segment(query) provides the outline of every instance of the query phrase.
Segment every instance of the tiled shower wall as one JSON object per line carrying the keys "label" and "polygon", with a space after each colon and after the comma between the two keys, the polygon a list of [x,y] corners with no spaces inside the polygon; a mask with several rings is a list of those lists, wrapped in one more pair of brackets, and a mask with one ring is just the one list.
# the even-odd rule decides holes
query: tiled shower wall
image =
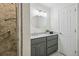
{"label": "tiled shower wall", "polygon": [[10,55],[8,56],[13,55],[11,56],[17,55],[17,44],[16,31],[16,4],[11,4],[13,3],[9,4],[11,3],[7,4],[0,4],[0,55],[6,55],[4,56]]}

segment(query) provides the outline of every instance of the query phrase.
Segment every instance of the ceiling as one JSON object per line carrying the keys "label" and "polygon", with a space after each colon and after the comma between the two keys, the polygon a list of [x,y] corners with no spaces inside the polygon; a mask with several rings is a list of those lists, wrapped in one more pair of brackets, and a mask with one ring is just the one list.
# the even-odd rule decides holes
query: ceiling
{"label": "ceiling", "polygon": [[76,3],[40,3],[40,4],[50,8],[53,7],[57,7],[55,8],[61,7],[68,6]]}

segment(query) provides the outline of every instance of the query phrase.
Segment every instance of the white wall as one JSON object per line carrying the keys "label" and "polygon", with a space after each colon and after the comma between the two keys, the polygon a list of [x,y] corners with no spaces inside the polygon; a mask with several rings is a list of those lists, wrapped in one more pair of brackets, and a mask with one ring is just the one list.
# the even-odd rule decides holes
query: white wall
{"label": "white wall", "polygon": [[[40,32],[44,32],[45,29],[42,29],[36,28],[31,24],[33,23],[34,24],[38,23],[34,21],[36,19],[33,19],[33,13],[32,15],[33,8],[37,9],[38,10],[42,10],[47,12],[47,17],[46,21],[47,19],[47,24],[46,28],[49,29],[50,24],[49,26],[50,16],[50,8],[44,6],[38,3],[31,3],[30,6],[30,12],[31,10],[30,15],[30,21],[31,27],[30,25],[31,29],[31,33],[35,33],[35,32],[39,33]],[[41,21],[45,23],[45,21],[39,20]],[[40,23],[40,25],[41,25],[41,24]]]}
{"label": "white wall", "polygon": [[51,13],[50,18],[50,30],[57,32],[58,32],[58,8],[51,8],[51,12],[49,13]]}

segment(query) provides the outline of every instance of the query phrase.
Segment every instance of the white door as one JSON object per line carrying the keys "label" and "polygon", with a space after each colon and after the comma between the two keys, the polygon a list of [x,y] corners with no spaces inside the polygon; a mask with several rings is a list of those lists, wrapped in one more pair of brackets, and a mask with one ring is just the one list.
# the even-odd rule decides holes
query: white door
{"label": "white door", "polygon": [[64,8],[63,8],[58,11],[60,11],[59,14],[59,43],[60,43],[59,47],[59,51],[64,54],[69,56],[73,55],[72,56],[76,55],[76,8],[73,4],[73,6],[66,8],[68,7]]}

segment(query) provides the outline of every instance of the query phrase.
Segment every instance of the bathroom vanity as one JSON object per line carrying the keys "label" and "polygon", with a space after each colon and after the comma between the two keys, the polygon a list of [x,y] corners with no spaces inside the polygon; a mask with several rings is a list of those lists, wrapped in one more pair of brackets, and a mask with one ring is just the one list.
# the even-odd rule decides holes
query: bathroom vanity
{"label": "bathroom vanity", "polygon": [[56,34],[39,34],[41,35],[32,36],[31,39],[31,55],[34,56],[46,56],[47,54],[47,56],[58,50],[58,35]]}

